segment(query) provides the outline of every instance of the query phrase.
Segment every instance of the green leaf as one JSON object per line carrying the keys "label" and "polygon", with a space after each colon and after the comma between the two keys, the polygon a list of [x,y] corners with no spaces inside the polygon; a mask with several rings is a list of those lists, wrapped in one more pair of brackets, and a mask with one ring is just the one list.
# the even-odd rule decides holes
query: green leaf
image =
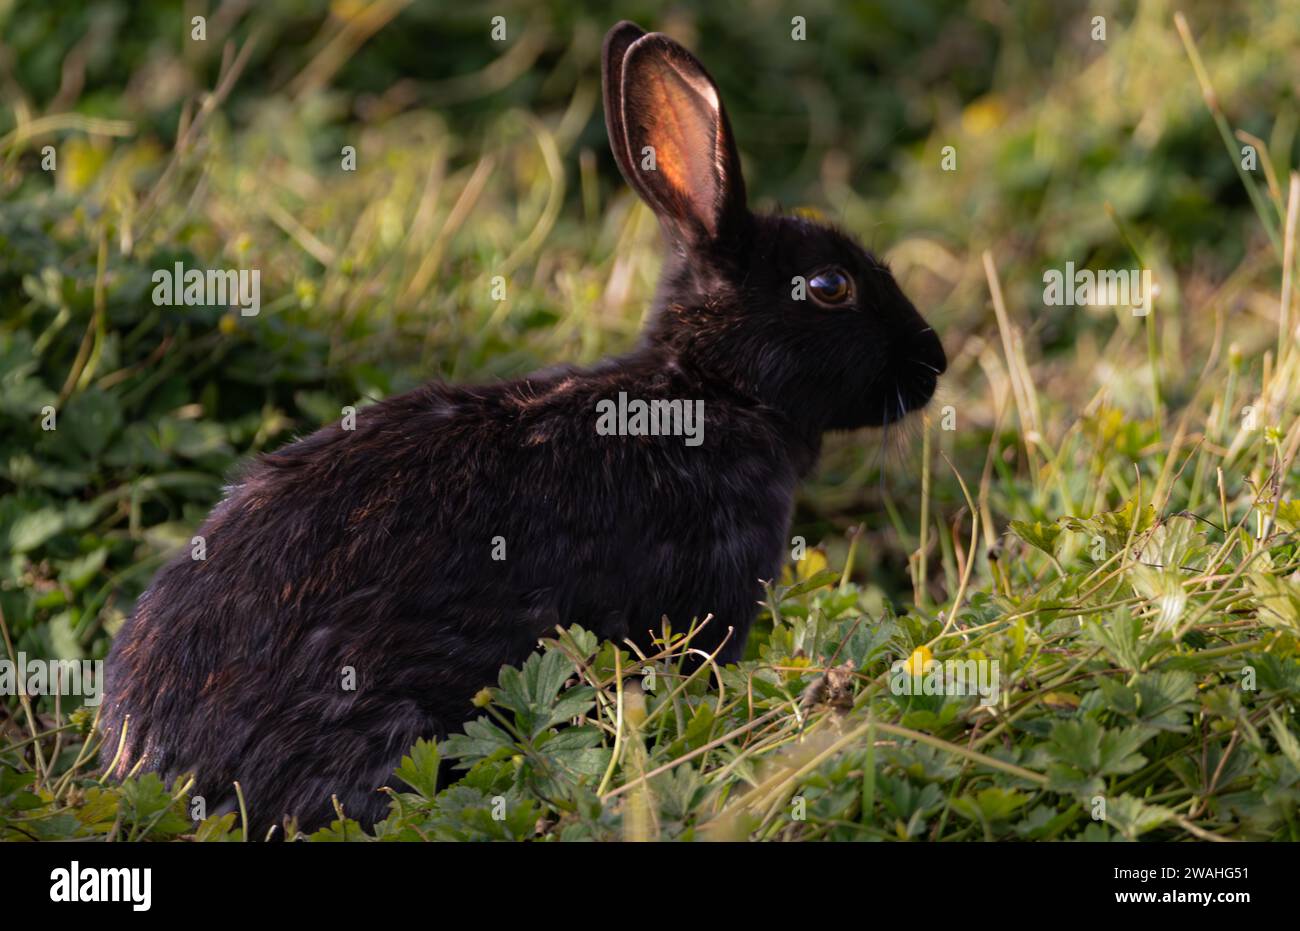
{"label": "green leaf", "polygon": [[1267,572],[1251,572],[1245,577],[1259,607],[1259,619],[1272,627],[1300,631],[1300,586],[1290,579],[1279,577]]}
{"label": "green leaf", "polygon": [[[520,670],[509,667],[503,668],[499,676],[500,688],[496,703],[513,711],[526,737],[535,737],[554,723],[553,716],[556,697],[566,681],[574,672],[573,664],[566,655],[556,648],[543,653],[530,655]],[[560,720],[570,716],[568,709],[579,707],[575,704],[567,705]]]}
{"label": "green leaf", "polygon": [[106,547],[100,547],[81,556],[59,563],[59,581],[76,591],[81,591],[91,582],[104,566],[109,552]]}
{"label": "green leaf", "polygon": [[1055,544],[1063,530],[1058,522],[1044,523],[1036,520],[1032,525],[1024,521],[1012,520],[1009,525],[1012,532],[1029,544],[1051,556],[1055,557]]}
{"label": "green leaf", "polygon": [[973,795],[967,793],[953,800],[953,810],[969,820],[984,824],[990,824],[1008,819],[1029,801],[1030,796],[1021,792],[994,786],[982,789]]}
{"label": "green leaf", "polygon": [[782,601],[799,596],[836,583],[840,579],[841,573],[831,569],[823,569],[812,576],[796,583],[780,591],[777,600]]}
{"label": "green leaf", "polygon": [[198,825],[194,832],[194,840],[198,842],[234,842],[243,840],[242,829],[236,826],[236,815],[233,811],[225,814],[209,816]]}
{"label": "green leaf", "polygon": [[59,417],[57,424],[59,432],[66,431],[76,446],[92,459],[103,451],[121,428],[123,417],[118,401],[107,393],[94,388],[90,388],[73,397]]}
{"label": "green leaf", "polygon": [[25,553],[34,550],[62,531],[65,526],[64,516],[61,512],[51,507],[43,507],[36,510],[22,514],[11,524],[8,530],[7,548],[14,553]]}
{"label": "green leaf", "polygon": [[1088,638],[1100,645],[1117,665],[1132,672],[1140,671],[1149,650],[1142,642],[1141,636],[1143,625],[1142,618],[1133,615],[1126,607],[1116,609],[1107,621],[1091,620],[1085,626],[1085,632]]}
{"label": "green leaf", "polygon": [[1136,541],[1138,536],[1153,525],[1156,519],[1154,507],[1146,504],[1136,516],[1137,508],[1136,499],[1130,499],[1120,510],[1098,513],[1087,519],[1072,517],[1063,519],[1062,523],[1070,529],[1091,536],[1100,536],[1105,540],[1107,552],[1112,554],[1126,548],[1131,538]]}
{"label": "green leaf", "polygon": [[63,660],[77,660],[85,657],[85,652],[76,634],[74,624],[74,617],[72,611],[63,611],[49,619],[48,627],[53,656]]}
{"label": "green leaf", "polygon": [[1175,570],[1159,569],[1144,565],[1132,565],[1129,570],[1129,579],[1136,593],[1154,604],[1158,610],[1153,627],[1155,632],[1171,631],[1177,626],[1182,617],[1188,601],[1188,595],[1183,585],[1184,574]]}
{"label": "green leaf", "polygon": [[232,455],[233,451],[227,442],[225,429],[219,424],[206,421],[186,420],[170,417],[159,419],[159,442],[162,449],[188,459],[195,459],[215,455],[225,457]]}
{"label": "green leaf", "polygon": [[188,831],[192,826],[192,822],[175,808],[184,804],[183,800],[174,802],[171,794],[158,775],[150,772],[136,779],[126,779],[121,786],[122,812],[124,823],[130,827],[129,838],[138,840],[148,838],[156,839],[179,834]]}
{"label": "green leaf", "polygon": [[593,726],[567,727],[543,743],[539,743],[538,749],[547,759],[561,768],[571,780],[579,782],[600,777],[606,768],[612,751],[599,745],[603,742],[603,732]]}
{"label": "green leaf", "polygon": [[367,834],[358,822],[349,818],[333,820],[327,827],[319,829],[307,838],[312,842],[371,842],[375,839]]}
{"label": "green leaf", "polygon": [[1060,721],[1052,729],[1047,748],[1049,755],[1056,762],[1048,768],[1049,787],[1056,791],[1082,796],[1097,794],[1101,789],[1100,777],[1134,772],[1146,763],[1146,758],[1136,751],[1149,737],[1150,731],[1140,726],[1107,729],[1090,717]]}
{"label": "green leaf", "polygon": [[1169,821],[1174,815],[1169,809],[1156,805],[1149,805],[1129,795],[1120,796],[1106,800],[1105,821],[1128,840],[1137,840],[1139,836]]}
{"label": "green leaf", "polygon": [[411,749],[410,753],[402,758],[395,774],[422,796],[431,800],[438,792],[438,781],[441,759],[436,740],[419,739]]}
{"label": "green leaf", "polygon": [[477,762],[499,754],[509,755],[515,751],[514,739],[494,723],[485,717],[480,717],[465,724],[464,734],[452,734],[441,742],[441,754],[462,761],[458,768],[465,769]]}
{"label": "green leaf", "polygon": [[1283,529],[1293,532],[1300,528],[1300,499],[1292,499],[1278,502],[1277,511],[1277,522]]}
{"label": "green leaf", "polygon": [[1140,675],[1132,686],[1118,680],[1105,678],[1099,680],[1098,686],[1106,704],[1110,709],[1154,730],[1185,733],[1188,729],[1188,716],[1195,708],[1196,689],[1194,677],[1188,672],[1175,670],[1171,671],[1150,672]]}

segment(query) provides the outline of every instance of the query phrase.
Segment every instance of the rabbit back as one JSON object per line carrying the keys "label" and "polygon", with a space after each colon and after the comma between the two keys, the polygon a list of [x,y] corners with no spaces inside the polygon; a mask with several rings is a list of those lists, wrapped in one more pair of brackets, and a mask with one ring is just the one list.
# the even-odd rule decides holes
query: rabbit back
{"label": "rabbit back", "polygon": [[[114,758],[126,715],[132,718],[114,773],[122,776],[137,764],[170,777],[193,771],[211,812],[234,806],[230,785],[238,778],[261,827],[290,812],[310,826],[331,818],[330,792],[338,793],[350,817],[381,817],[387,799],[377,791],[416,738],[443,736],[474,715],[473,694],[496,681],[501,665],[520,663],[557,624],[578,624],[617,642],[628,636],[645,649],[665,614],[678,632],[710,613],[714,615],[693,644],[712,651],[734,627],[720,660],[737,660],[762,586],[779,568],[796,482],[816,453],[782,435],[767,411],[652,359],[632,359],[586,372],[565,368],[517,382],[483,387],[428,386],[360,410],[354,431],[333,425],[256,461],[200,528],[206,559],[183,553],[161,571],[114,643],[105,713],[105,762]],[[681,436],[598,435],[596,404],[621,392],[640,399],[699,397],[705,414],[701,445],[688,447]]]}

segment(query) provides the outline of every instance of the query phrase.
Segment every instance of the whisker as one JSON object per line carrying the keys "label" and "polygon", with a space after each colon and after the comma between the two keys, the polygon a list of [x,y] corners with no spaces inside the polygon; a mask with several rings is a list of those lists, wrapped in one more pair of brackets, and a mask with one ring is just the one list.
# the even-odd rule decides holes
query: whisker
{"label": "whisker", "polygon": [[882,406],[882,421],[883,433],[881,443],[878,448],[875,465],[878,471],[878,492],[883,499],[886,492],[885,476],[888,459],[887,453],[889,444],[890,422],[888,418],[887,401]]}
{"label": "whisker", "polygon": [[939,369],[921,360],[913,358],[909,358],[909,361],[922,365],[937,375],[940,374]]}

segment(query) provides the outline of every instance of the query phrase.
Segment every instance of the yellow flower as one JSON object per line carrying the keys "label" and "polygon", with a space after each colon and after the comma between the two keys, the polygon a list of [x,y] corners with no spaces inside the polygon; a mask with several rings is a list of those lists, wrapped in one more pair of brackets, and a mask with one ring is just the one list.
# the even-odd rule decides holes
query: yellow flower
{"label": "yellow flower", "polygon": [[905,671],[914,676],[922,676],[934,661],[932,651],[925,645],[916,648],[906,661],[904,667]]}
{"label": "yellow flower", "polygon": [[82,137],[73,136],[64,146],[58,156],[62,161],[58,164],[63,170],[57,172],[58,178],[64,188],[72,193],[82,192],[92,184],[98,176],[108,160],[109,150],[106,146],[93,144]]}
{"label": "yellow flower", "polygon": [[480,708],[484,708],[491,704],[492,696],[491,689],[486,686],[477,692],[472,701],[474,706]]}
{"label": "yellow flower", "polygon": [[783,567],[781,583],[789,586],[797,581],[804,581],[827,569],[829,565],[825,553],[818,549],[807,549],[802,559],[795,562],[793,573],[789,565]]}
{"label": "yellow flower", "polygon": [[811,578],[830,566],[825,553],[817,549],[812,549],[807,551],[803,559],[798,562],[797,567],[798,578],[802,581]]}
{"label": "yellow flower", "polygon": [[990,94],[978,99],[967,106],[961,116],[961,126],[964,131],[973,136],[983,135],[998,129],[1007,117],[1006,107],[997,95]]}

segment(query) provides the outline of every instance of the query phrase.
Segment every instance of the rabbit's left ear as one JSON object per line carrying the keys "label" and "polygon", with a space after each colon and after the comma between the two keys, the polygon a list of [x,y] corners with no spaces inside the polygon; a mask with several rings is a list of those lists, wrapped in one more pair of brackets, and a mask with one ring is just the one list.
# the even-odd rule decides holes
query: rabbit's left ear
{"label": "rabbit's left ear", "polygon": [[670,234],[688,244],[723,241],[738,232],[748,213],[739,157],[718,89],[701,64],[685,48],[662,34],[654,33],[639,37],[627,47],[621,66],[621,127],[626,144],[621,165],[630,182],[653,209]]}

